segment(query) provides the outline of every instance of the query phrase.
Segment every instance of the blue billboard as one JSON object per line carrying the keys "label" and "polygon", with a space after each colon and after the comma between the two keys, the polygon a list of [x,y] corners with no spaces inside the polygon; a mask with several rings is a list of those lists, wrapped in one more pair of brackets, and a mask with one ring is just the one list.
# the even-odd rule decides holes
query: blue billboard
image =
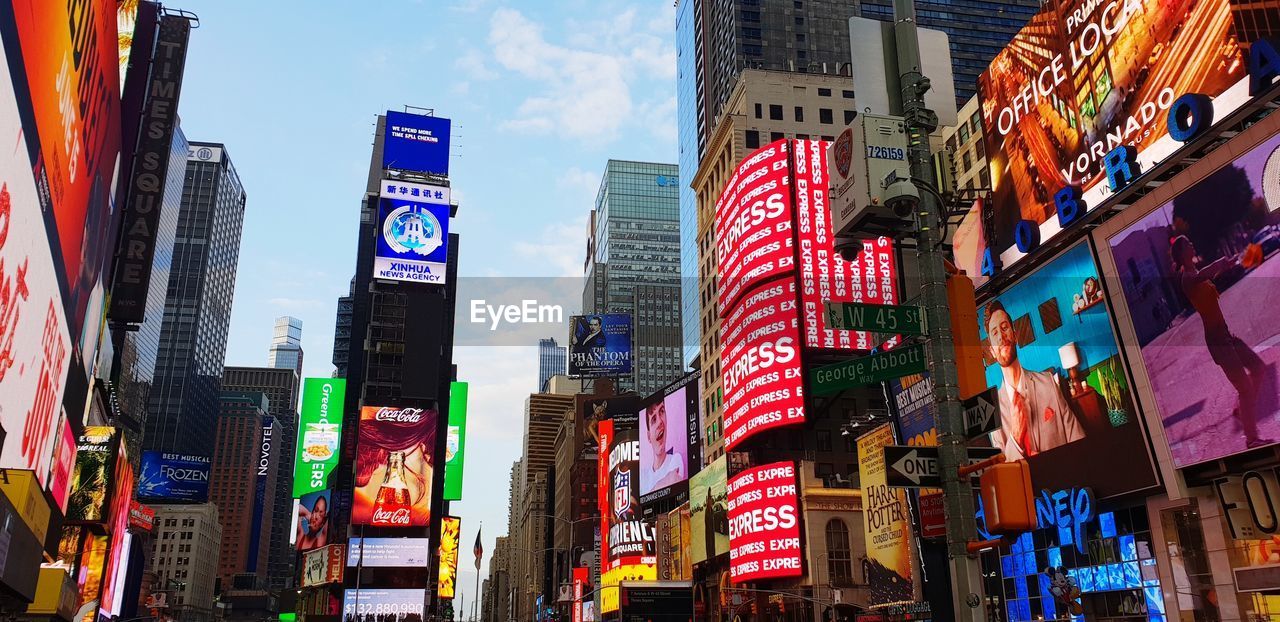
{"label": "blue billboard", "polygon": [[211,461],[209,457],[173,453],[150,450],[143,452],[141,459],[141,473],[138,484],[138,499],[145,501],[185,501],[201,503],[207,501]]}
{"label": "blue billboard", "polygon": [[427,116],[389,110],[386,114],[382,168],[448,175],[450,130],[451,122],[447,118]]}
{"label": "blue billboard", "polygon": [[383,197],[380,204],[373,278],[380,279],[435,284],[445,284],[448,252],[448,226],[451,207],[447,204]]}
{"label": "blue billboard", "polygon": [[632,374],[632,316],[628,314],[599,314],[572,316],[569,350],[568,375],[574,377],[622,377]]}

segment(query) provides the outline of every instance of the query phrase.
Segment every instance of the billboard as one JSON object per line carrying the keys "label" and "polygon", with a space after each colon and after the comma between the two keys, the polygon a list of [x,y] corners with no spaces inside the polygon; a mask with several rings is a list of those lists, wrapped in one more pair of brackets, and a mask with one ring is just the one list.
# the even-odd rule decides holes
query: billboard
{"label": "billboard", "polygon": [[404,527],[429,525],[431,510],[435,444],[438,414],[436,410],[410,407],[365,406],[361,408],[355,472],[355,485],[351,524],[360,525]]}
{"label": "billboard", "polygon": [[378,235],[375,248],[374,278],[378,279],[435,284],[445,284],[448,258],[448,232],[451,206],[397,198],[381,198],[379,206]]}
{"label": "billboard", "polygon": [[700,463],[700,442],[699,433],[700,419],[697,373],[686,376],[649,397],[639,412],[640,439],[639,498],[642,504],[675,496],[677,504],[687,497],[689,475],[698,470]]}
{"label": "billboard", "polygon": [[1280,275],[1280,213],[1280,186],[1275,182],[1280,168],[1280,136],[1273,136],[1159,205],[1107,239],[1122,292],[1175,467],[1189,466],[1280,441],[1280,394],[1273,370],[1280,359],[1280,351],[1270,346],[1280,334],[1280,320],[1268,312]]}
{"label": "billboard", "polygon": [[744,470],[733,477],[728,484],[728,512],[731,579],[735,584],[754,580],[802,576],[803,572],[796,470],[794,462],[777,462]]}
{"label": "billboard", "polygon": [[[42,485],[47,482],[53,438],[56,434],[72,347],[56,265],[46,234],[46,226],[26,144],[18,107],[11,89],[0,90],[0,143],[11,147],[0,150],[0,258],[0,351],[6,353],[0,357],[0,423],[5,431],[0,450],[0,467],[35,471]],[[0,57],[0,84],[11,84],[10,64]],[[65,502],[65,491],[59,498]]]}
{"label": "billboard", "polygon": [[628,314],[602,314],[598,315],[571,316],[567,367],[569,377],[618,377],[629,376],[632,372],[632,316]]}
{"label": "billboard", "polygon": [[1081,242],[994,297],[978,310],[979,332],[983,341],[987,386],[997,388],[1001,429],[991,434],[991,441],[1010,461],[1028,459],[1035,489],[1059,490],[1090,486],[1101,499],[1157,485],[1157,480],[1112,327],[1112,321],[1089,246]]}
{"label": "billboard", "polygon": [[273,449],[275,445],[275,418],[271,416],[263,416],[256,450],[257,458],[255,464],[253,507],[250,522],[251,527],[249,537],[246,571],[252,573],[258,570],[257,561],[263,525],[263,510],[269,511],[269,507],[274,504],[274,499],[267,499],[267,486],[269,480],[274,480],[276,476],[275,462]]}
{"label": "billboard", "polygon": [[701,470],[690,479],[690,524],[691,540],[690,557],[693,564],[699,564],[729,551],[728,527],[727,482],[727,456],[721,456]]}
{"label": "billboard", "polygon": [[887,486],[883,446],[894,444],[894,435],[890,424],[882,424],[856,440],[863,508],[864,540],[867,546],[867,560],[864,566],[865,580],[870,586],[870,605],[874,606],[913,601],[914,596],[911,547],[912,533],[905,491]]}
{"label": "billboard", "polygon": [[450,383],[447,436],[446,441],[445,472],[443,499],[449,501],[460,500],[462,495],[465,452],[467,409],[469,384],[455,381]]}
{"label": "billboard", "polygon": [[603,547],[607,554],[607,563],[602,563],[602,612],[608,613],[617,609],[617,584],[624,580],[655,580],[657,575],[656,542],[653,523],[641,518],[642,509],[639,500],[639,456],[640,448],[637,414],[620,414],[608,421],[607,485],[600,493],[607,501],[607,511],[602,519],[608,524],[603,539]]}
{"label": "billboard", "polygon": [[1233,8],[1228,0],[1164,2],[1160,0],[1112,0],[1086,5],[1066,0],[1042,2],[1041,9],[992,62],[978,82],[986,153],[992,169],[994,239],[989,240],[991,254],[1000,256],[1006,268],[1022,256],[1015,244],[1015,229],[1025,219],[1045,242],[1065,227],[1053,197],[1065,186],[1079,186],[1088,209],[1098,209],[1110,196],[1102,159],[1120,144],[1135,148],[1139,167],[1145,172],[1173,154],[1182,144],[1168,135],[1167,111],[1178,97],[1194,91],[1212,98],[1213,119],[1222,120],[1248,100],[1248,80],[1241,50],[1242,38],[1233,23]]}
{"label": "billboard", "polygon": [[425,589],[391,589],[362,588],[344,590],[342,622],[420,622],[423,618],[423,608],[426,597]]}
{"label": "billboard", "polygon": [[437,592],[438,597],[444,599],[452,599],[454,596],[457,571],[460,531],[460,518],[447,516],[441,518],[441,534],[440,538]]}
{"label": "billboard", "polygon": [[428,173],[447,176],[449,162],[450,120],[442,117],[428,116],[395,111],[386,112],[383,146],[382,168]]}
{"label": "billboard", "polygon": [[723,318],[721,326],[723,392],[724,396],[724,435],[727,450],[732,450],[748,437],[768,429],[802,423],[805,417],[803,376],[800,355],[801,340],[797,304],[797,285],[794,279],[779,279],[749,290],[740,303]]}
{"label": "billboard", "polygon": [[589,399],[582,401],[576,421],[576,435],[580,449],[580,459],[596,459],[600,452],[601,433],[600,428],[601,422],[607,421],[617,414],[627,414],[634,413],[639,409],[640,401],[633,396],[620,396],[616,395],[607,398]]}
{"label": "billboard", "polygon": [[294,538],[295,549],[300,552],[306,552],[329,544],[331,527],[330,512],[332,505],[332,490],[326,489],[304,495],[295,501]]}
{"label": "billboard", "polygon": [[425,567],[430,557],[430,538],[369,538],[351,537],[349,543],[347,565],[354,567],[360,565],[368,567]]}
{"label": "billboard", "polygon": [[142,504],[135,500],[131,500],[129,506],[129,527],[148,532],[153,531],[155,524],[155,511],[150,507]]}
{"label": "billboard", "polygon": [[103,578],[103,594],[101,602],[101,609],[107,616],[113,616],[119,613],[123,592],[127,563],[128,549],[131,543],[131,537],[128,530],[134,485],[134,473],[123,442],[116,454],[116,463],[113,480],[113,490],[109,508],[108,527],[110,534],[110,549]]}
{"label": "billboard", "polygon": [[718,250],[718,304],[721,317],[725,317],[743,295],[756,284],[793,271],[795,262],[792,228],[792,200],[788,189],[791,140],[779,140],[757,150],[740,164],[723,189],[715,209],[714,241]]}
{"label": "billboard", "polygon": [[148,450],[143,452],[141,458],[141,474],[138,485],[138,499],[149,501],[162,501],[203,502],[207,500],[211,465],[211,461],[209,457]]}
{"label": "billboard", "polygon": [[77,443],[77,453],[66,517],[68,522],[89,522],[102,523],[108,519],[108,502],[115,477],[117,446],[117,428],[105,426],[86,426]]}
{"label": "billboard", "polygon": [[301,587],[309,587],[342,582],[344,575],[345,544],[331,544],[308,552],[303,555]]}
{"label": "billboard", "polygon": [[293,498],[299,498],[309,493],[325,489],[328,485],[328,475],[337,464],[345,395],[346,381],[340,378],[308,378],[303,381],[303,390],[299,423],[297,450],[294,467]]}
{"label": "billboard", "polygon": [[[887,380],[889,409],[897,424],[899,437],[903,444],[910,446],[938,446],[938,434],[935,422],[937,408],[934,396],[934,385],[930,374],[926,372]],[[945,536],[945,518],[942,505],[942,489],[921,488],[910,493],[917,501],[920,517],[921,536],[928,538]]]}
{"label": "billboard", "polygon": [[70,493],[71,479],[76,459],[77,449],[77,439],[64,413],[57,440],[55,442],[55,453],[52,459],[49,482],[49,491],[57,507],[65,514]]}

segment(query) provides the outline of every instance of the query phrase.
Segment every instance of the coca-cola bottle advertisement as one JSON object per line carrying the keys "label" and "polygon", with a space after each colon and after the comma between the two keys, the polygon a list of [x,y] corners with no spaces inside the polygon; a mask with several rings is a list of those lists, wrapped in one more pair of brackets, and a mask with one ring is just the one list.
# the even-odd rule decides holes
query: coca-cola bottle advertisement
{"label": "coca-cola bottle advertisement", "polygon": [[392,527],[417,527],[429,525],[430,519],[435,444],[438,412],[432,408],[365,406],[361,410],[352,519],[353,524]]}

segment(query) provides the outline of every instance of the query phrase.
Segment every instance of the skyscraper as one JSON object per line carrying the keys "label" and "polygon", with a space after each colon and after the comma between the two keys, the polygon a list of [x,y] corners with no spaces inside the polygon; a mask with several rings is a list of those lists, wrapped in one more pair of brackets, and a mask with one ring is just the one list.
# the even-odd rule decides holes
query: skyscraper
{"label": "skyscraper", "polygon": [[[350,292],[345,296],[339,297],[337,303],[332,362],[335,368],[334,377],[343,378],[347,377],[347,367],[349,355],[350,342],[353,313],[353,297]],[[355,279],[352,279],[350,287],[354,289]]]}
{"label": "skyscraper", "polygon": [[191,142],[189,147],[182,201],[167,288],[154,383],[149,399],[149,415],[145,425],[143,448],[208,456],[213,453],[209,441],[215,434],[218,401],[232,305],[246,195],[223,144]]}
{"label": "skyscraper", "polygon": [[[615,160],[610,159],[607,164],[591,220],[585,269],[586,284],[583,299],[585,313],[625,313],[633,315],[633,351],[637,359],[645,361],[644,369],[634,365],[633,377],[619,380],[620,390],[634,390],[642,394],[653,392],[681,374],[683,370],[679,307],[672,309],[662,301],[670,296],[654,295],[660,288],[669,288],[678,299],[680,286],[679,173],[676,165]],[[637,296],[637,287],[644,285],[650,295]]]}
{"label": "skyscraper", "polygon": [[218,574],[224,590],[231,586],[231,580],[236,574],[251,573],[265,580],[271,546],[274,500],[280,456],[273,449],[279,434],[273,417],[268,414],[269,399],[262,393],[223,391],[220,396],[220,410],[210,480],[210,501],[218,506],[223,535],[218,562]]}
{"label": "skyscraper", "polygon": [[554,338],[539,340],[539,371],[538,392],[545,392],[548,388],[548,382],[552,376],[566,373],[567,355],[567,349],[563,346],[559,346]]}
{"label": "skyscraper", "polygon": [[293,369],[301,379],[304,353],[301,345],[302,331],[302,320],[288,316],[277,317],[272,340],[268,355],[268,366],[274,368],[286,368]]}

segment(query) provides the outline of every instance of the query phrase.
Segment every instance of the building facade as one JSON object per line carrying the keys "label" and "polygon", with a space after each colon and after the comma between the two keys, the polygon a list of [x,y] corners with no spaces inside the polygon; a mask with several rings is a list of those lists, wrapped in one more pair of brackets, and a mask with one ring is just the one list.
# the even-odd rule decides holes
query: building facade
{"label": "building facade", "polygon": [[170,590],[169,603],[173,613],[189,611],[193,614],[178,619],[210,619],[214,604],[215,584],[218,574],[218,561],[223,537],[218,508],[214,503],[189,505],[169,504],[151,504],[156,514],[151,567],[163,589]]}
{"label": "building facade", "polygon": [[207,441],[214,436],[218,403],[233,298],[246,196],[228,154],[222,144],[191,142],[189,152],[199,154],[187,160],[182,202],[165,300],[163,320],[143,444],[146,449],[205,455],[213,453]]}
{"label": "building facade", "polygon": [[234,576],[241,574],[255,574],[261,577],[268,575],[278,465],[281,459],[271,449],[278,435],[274,418],[269,413],[269,399],[262,393],[223,391],[220,397],[220,409],[210,481],[209,501],[218,506],[223,538],[218,559],[218,575],[222,590],[231,589]]}
{"label": "building facade", "polygon": [[565,374],[567,370],[567,347],[559,346],[554,338],[539,339],[539,369],[538,392],[544,392],[548,390],[548,383],[552,376]]}
{"label": "building facade", "polygon": [[272,342],[269,349],[267,366],[275,368],[282,368],[293,369],[301,379],[304,354],[301,344],[302,334],[302,320],[288,316],[283,316],[276,319]]}

